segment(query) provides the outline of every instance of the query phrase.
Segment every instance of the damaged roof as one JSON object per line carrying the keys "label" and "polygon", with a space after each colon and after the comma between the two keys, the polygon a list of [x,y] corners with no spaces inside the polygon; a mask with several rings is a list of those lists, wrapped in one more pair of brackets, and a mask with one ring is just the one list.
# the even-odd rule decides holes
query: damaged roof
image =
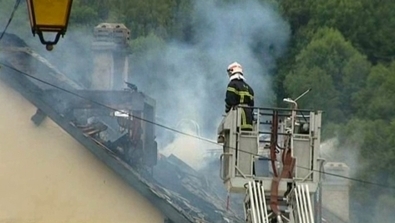
{"label": "damaged roof", "polygon": [[[47,97],[43,97],[43,92],[56,86],[72,91],[84,88],[82,86],[72,81],[64,74],[59,71],[44,58],[33,51],[17,36],[7,33],[1,43],[0,60],[0,78],[9,85],[19,92],[28,100],[69,134],[88,149],[126,181],[132,187],[146,198],[164,214],[167,218],[176,223],[191,222],[240,222],[241,220],[236,212],[227,209],[224,195],[226,193],[221,183],[216,183],[202,173],[190,168],[182,161],[175,156],[163,157],[159,160],[152,176],[142,174],[115,155],[113,151],[98,143],[92,138],[86,136],[56,111],[55,106]],[[53,86],[43,83],[37,80],[41,80],[53,84]],[[24,76],[20,71],[26,73]]]}

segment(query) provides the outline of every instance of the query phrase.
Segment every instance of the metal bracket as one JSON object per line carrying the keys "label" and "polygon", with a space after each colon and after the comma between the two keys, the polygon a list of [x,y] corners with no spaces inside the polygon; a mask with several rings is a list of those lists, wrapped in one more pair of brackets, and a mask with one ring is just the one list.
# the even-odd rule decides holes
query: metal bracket
{"label": "metal bracket", "polygon": [[308,175],[306,177],[302,178],[302,182],[305,182],[307,178],[309,178],[313,173],[313,171],[310,171]]}
{"label": "metal bracket", "polygon": [[226,156],[233,156],[233,154],[229,153],[224,153],[220,155],[220,178],[224,181],[230,177],[228,175],[226,179],[225,178],[223,175],[223,168],[222,170],[223,162],[223,157]]}
{"label": "metal bracket", "polygon": [[244,172],[240,171],[241,170],[237,167],[239,166],[235,166],[235,168],[238,172],[239,174],[240,172],[240,176],[241,174],[243,178],[246,178],[246,175],[242,173]]}

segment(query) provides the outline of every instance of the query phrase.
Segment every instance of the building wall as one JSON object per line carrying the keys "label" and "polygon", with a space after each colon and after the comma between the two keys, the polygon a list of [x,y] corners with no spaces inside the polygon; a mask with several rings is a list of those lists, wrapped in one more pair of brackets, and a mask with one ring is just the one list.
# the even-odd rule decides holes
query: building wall
{"label": "building wall", "polygon": [[114,64],[113,55],[111,51],[110,50],[106,51],[102,50],[104,51],[95,51],[95,54],[93,59],[94,61],[94,70],[91,77],[91,89],[96,90],[108,90],[113,89],[113,85],[114,81],[113,79],[114,69]]}
{"label": "building wall", "polygon": [[39,223],[55,222],[59,223],[70,222],[120,222],[159,223],[164,221],[164,216],[151,204],[144,198],[130,187],[117,175],[48,118],[37,128],[29,119],[36,111],[34,107],[15,91],[0,82],[0,203],[0,222]]}
{"label": "building wall", "polygon": [[[350,222],[349,209],[350,206],[349,201],[349,181],[343,178],[338,177],[329,175],[325,175],[326,177],[323,183],[322,194],[322,206],[332,213],[345,222]],[[343,176],[348,177],[349,175],[349,168],[343,163],[338,163],[330,162],[325,165],[325,172]]]}
{"label": "building wall", "polygon": [[327,185],[323,185],[323,192],[322,190],[323,198],[323,207],[325,208],[332,213],[345,222],[349,222],[349,190],[346,186],[331,185],[325,184]]}

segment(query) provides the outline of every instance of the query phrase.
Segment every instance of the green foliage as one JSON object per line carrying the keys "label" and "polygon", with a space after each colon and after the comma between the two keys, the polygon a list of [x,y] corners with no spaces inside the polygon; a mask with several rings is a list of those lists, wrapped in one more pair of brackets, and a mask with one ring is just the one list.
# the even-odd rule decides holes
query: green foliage
{"label": "green foliage", "polygon": [[[352,119],[345,125],[338,129],[339,143],[343,149],[343,154],[347,147],[358,151],[358,156],[356,161],[358,165],[352,168],[358,173],[353,177],[358,179],[377,183],[383,185],[394,185],[394,174],[395,168],[393,164],[395,160],[395,139],[395,118],[391,121],[376,119],[377,120],[361,119]],[[383,195],[390,195],[393,203],[395,201],[393,198],[395,195],[393,190],[368,184],[363,184],[356,182],[352,182],[350,191],[352,200],[360,206],[357,216],[354,216],[356,222],[374,222],[372,212],[372,208],[376,206],[377,198]]]}
{"label": "green foliage", "polygon": [[73,7],[70,18],[70,24],[77,24],[92,25],[98,22],[98,14],[93,8],[84,5],[78,6],[78,4],[75,4]]}
{"label": "green foliage", "polygon": [[131,50],[134,56],[137,57],[142,54],[144,53],[148,53],[150,51],[154,51],[158,49],[160,49],[165,46],[165,42],[164,40],[153,33],[150,33],[148,36],[144,37],[139,37],[132,41],[130,45],[131,46]]}
{"label": "green foliage", "polygon": [[187,10],[187,5],[190,1],[162,0],[155,0],[149,1],[135,0],[123,1],[117,0],[119,1],[113,1],[112,8],[113,9],[110,13],[110,20],[116,20],[125,23],[132,31],[132,37],[135,38],[139,36],[145,36],[152,32],[165,39],[175,32],[174,27],[177,27],[177,21],[180,10]]}
{"label": "green foliage", "polygon": [[346,39],[351,41],[356,48],[368,56],[374,62],[382,60],[387,62],[394,59],[395,47],[393,43],[393,31],[395,27],[395,2],[387,0],[382,1],[360,0],[306,0],[302,1],[282,0],[281,7],[283,12],[291,24],[294,35],[298,37],[296,40],[296,45],[306,43],[306,36],[308,41],[312,30],[316,30],[322,27],[332,27],[337,29],[344,35]]}
{"label": "green foliage", "polygon": [[313,37],[311,42],[295,57],[295,63],[290,73],[286,75],[284,83],[286,91],[294,98],[307,89],[312,88],[314,93],[301,99],[300,105],[317,109],[322,109],[326,112],[324,117],[335,122],[343,122],[351,115],[354,110],[354,94],[364,87],[365,79],[369,72],[370,68],[368,61],[348,42],[347,43],[339,31],[332,29],[324,28],[317,31]]}
{"label": "green foliage", "polygon": [[366,87],[359,92],[357,99],[359,115],[371,119],[379,119],[390,120],[394,117],[395,105],[394,100],[395,102],[395,61],[388,67],[383,66],[385,65],[380,64],[373,67],[368,77]]}

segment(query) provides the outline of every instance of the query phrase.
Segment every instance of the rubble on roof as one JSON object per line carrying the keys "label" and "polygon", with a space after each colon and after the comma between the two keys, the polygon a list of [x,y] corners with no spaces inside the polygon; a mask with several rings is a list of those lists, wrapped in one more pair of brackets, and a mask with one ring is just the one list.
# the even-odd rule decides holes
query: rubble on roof
{"label": "rubble on roof", "polygon": [[[159,184],[177,194],[194,205],[201,214],[212,221],[209,222],[224,222],[224,216],[228,218],[229,222],[241,222],[240,209],[242,209],[241,199],[234,199],[233,206],[240,211],[239,213],[231,209],[227,210],[227,194],[224,186],[220,181],[219,174],[214,178],[208,174],[211,173],[218,173],[219,169],[217,167],[214,171],[213,167],[206,170],[196,171],[174,155],[170,155],[169,157],[162,157],[158,162],[157,167],[155,165],[153,177]],[[215,181],[217,177],[219,181]]]}

